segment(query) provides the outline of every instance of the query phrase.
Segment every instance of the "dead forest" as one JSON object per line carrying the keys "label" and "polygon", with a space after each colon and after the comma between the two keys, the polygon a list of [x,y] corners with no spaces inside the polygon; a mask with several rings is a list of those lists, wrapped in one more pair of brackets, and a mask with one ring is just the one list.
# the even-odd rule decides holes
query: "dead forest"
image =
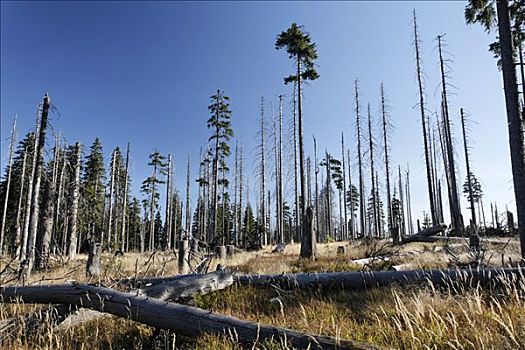
{"label": "dead forest", "polygon": [[[275,36],[275,55],[289,59],[293,68],[288,76],[275,76],[276,86],[288,94],[261,98],[254,126],[257,147],[253,157],[235,130],[235,98],[219,88],[206,100],[209,114],[199,120],[210,132],[195,156],[182,159],[154,149],[147,159],[135,160],[151,174],[138,184],[130,176],[133,143],[107,151],[98,137],[91,144],[69,143],[57,131],[53,115],[59,113],[61,96],[44,95],[38,103],[34,128],[20,131],[13,118],[7,161],[0,184],[0,349],[110,348],[143,349],[391,349],[525,349],[525,67],[523,60],[525,4],[523,0],[467,1],[465,7],[465,25],[479,25],[498,36],[490,48],[502,75],[505,108],[490,127],[508,129],[515,210],[484,200],[484,189],[469,155],[473,146],[468,131],[469,121],[468,106],[449,106],[450,72],[444,34],[435,35],[436,48],[432,54],[441,74],[426,77],[421,56],[426,44],[420,36],[416,9],[406,39],[413,42],[417,98],[413,102],[420,125],[421,164],[393,163],[396,146],[390,142],[397,114],[389,105],[389,82],[378,82],[376,101],[364,101],[357,76],[348,94],[354,108],[345,127],[332,133],[340,142],[339,150],[324,149],[323,140],[302,132],[311,115],[303,117],[303,91],[322,77],[314,34],[295,22]],[[411,192],[411,167],[425,167],[426,193]],[[425,79],[439,85],[440,106],[429,106]],[[426,199],[424,215],[413,212],[411,201],[415,196]],[[185,172],[185,183],[175,182],[174,168]],[[466,178],[459,178],[458,165],[466,167]],[[461,207],[463,197],[469,206]]]}

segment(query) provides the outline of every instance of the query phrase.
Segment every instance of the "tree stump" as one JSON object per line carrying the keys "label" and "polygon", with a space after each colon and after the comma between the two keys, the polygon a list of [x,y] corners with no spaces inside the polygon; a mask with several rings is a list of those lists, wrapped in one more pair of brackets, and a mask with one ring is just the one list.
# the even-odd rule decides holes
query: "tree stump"
{"label": "tree stump", "polygon": [[227,245],[226,248],[226,256],[230,258],[233,257],[234,253],[235,253],[235,249],[234,245]]}
{"label": "tree stump", "polygon": [[346,255],[347,251],[345,246],[338,246],[337,250],[337,254],[340,255]]}
{"label": "tree stump", "polygon": [[221,259],[226,259],[226,246],[222,245],[220,246],[216,246],[215,249],[215,254],[216,258]]}
{"label": "tree stump", "polygon": [[188,274],[189,270],[189,264],[188,260],[189,256],[189,252],[188,247],[189,247],[189,243],[187,239],[182,239],[184,240],[179,241],[178,256],[178,265],[179,273],[182,274]]}
{"label": "tree stump", "polygon": [[89,240],[87,265],[86,266],[86,277],[98,277],[100,274],[100,260],[101,244],[96,242],[92,240]]}

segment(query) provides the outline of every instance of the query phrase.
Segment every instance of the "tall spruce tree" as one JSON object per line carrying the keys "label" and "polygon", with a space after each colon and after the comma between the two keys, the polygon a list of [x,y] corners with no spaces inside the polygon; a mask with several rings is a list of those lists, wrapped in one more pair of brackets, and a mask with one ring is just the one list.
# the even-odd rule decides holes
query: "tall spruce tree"
{"label": "tall spruce tree", "polygon": [[[290,28],[278,35],[275,44],[276,49],[286,49],[289,57],[294,60],[295,66],[295,72],[291,75],[284,78],[284,83],[296,82],[297,90],[298,132],[299,162],[300,184],[300,208],[303,225],[303,230],[300,257],[315,259],[316,251],[315,233],[311,229],[313,223],[304,224],[307,215],[306,200],[306,185],[304,159],[303,123],[302,102],[302,85],[303,81],[319,79],[319,75],[315,69],[315,61],[318,57],[317,53],[316,44],[312,42],[310,35],[304,32],[303,27],[292,22]],[[307,216],[312,217],[311,208],[309,208],[310,214]],[[307,228],[310,228],[309,232],[303,231]]]}

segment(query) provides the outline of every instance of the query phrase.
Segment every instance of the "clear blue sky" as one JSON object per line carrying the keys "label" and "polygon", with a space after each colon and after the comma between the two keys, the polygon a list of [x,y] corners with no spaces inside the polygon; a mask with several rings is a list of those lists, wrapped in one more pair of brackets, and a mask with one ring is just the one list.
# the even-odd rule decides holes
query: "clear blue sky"
{"label": "clear blue sky", "polygon": [[[282,77],[290,73],[291,63],[285,53],[274,49],[275,36],[294,22],[304,25],[318,46],[320,78],[305,88],[304,112],[307,153],[312,151],[311,134],[317,135],[319,153],[325,149],[335,154],[340,154],[340,132],[345,131],[347,142],[355,155],[353,84],[355,77],[360,79],[363,107],[370,101],[374,118],[378,117],[380,81],[385,83],[395,129],[392,139],[393,164],[411,165],[413,213],[418,218],[428,206],[421,132],[412,44],[412,8],[418,13],[429,110],[435,111],[439,105],[439,83],[436,35],[446,33],[454,94],[450,98],[450,109],[455,125],[461,182],[465,174],[458,114],[463,106],[475,122],[471,126],[473,172],[481,179],[485,192],[486,211],[490,217],[490,200],[514,210],[507,131],[501,75],[487,47],[494,37],[484,33],[480,27],[465,25],[463,17],[464,2],[85,2],[1,2],[1,120],[2,170],[5,165],[10,125],[14,114],[18,113],[21,136],[33,127],[36,106],[47,91],[61,114],[53,116],[52,128],[72,143],[79,139],[88,148],[97,135],[102,141],[108,165],[110,151],[116,146],[124,148],[129,140],[132,147],[132,179],[135,194],[142,180],[148,175],[147,156],[155,147],[165,154],[174,153],[178,188],[182,187],[186,157],[190,153],[194,161],[209,135],[206,125],[209,97],[218,87],[231,97],[234,132],[250,156],[254,153],[256,128],[261,95],[277,104],[277,94],[291,95],[291,87],[282,85]],[[464,217],[469,217],[464,203]],[[249,158],[250,174],[253,167]]]}

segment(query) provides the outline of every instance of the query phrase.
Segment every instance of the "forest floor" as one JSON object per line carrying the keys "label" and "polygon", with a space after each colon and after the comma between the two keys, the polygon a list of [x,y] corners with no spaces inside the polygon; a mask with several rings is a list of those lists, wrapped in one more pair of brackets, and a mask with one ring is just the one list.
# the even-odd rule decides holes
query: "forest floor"
{"label": "forest floor", "polygon": [[[488,289],[474,288],[455,289],[437,288],[430,284],[417,286],[376,288],[363,291],[327,290],[299,290],[285,291],[271,287],[262,288],[234,285],[224,290],[196,297],[195,306],[216,312],[266,324],[290,328],[304,332],[335,336],[395,349],[525,349],[525,283],[522,278],[519,282],[507,281],[504,287]],[[386,242],[377,241],[371,244],[357,243],[335,243],[319,244],[320,258],[314,261],[299,260],[299,244],[287,245],[283,253],[272,253],[270,247],[258,252],[242,252],[225,261],[213,261],[210,266],[213,270],[218,263],[237,273],[329,272],[396,269],[441,268],[462,266],[471,259],[467,246],[462,243],[410,243],[396,248]],[[194,339],[161,332],[139,323],[109,315],[70,325],[65,323],[56,328],[45,323],[37,325],[37,331],[25,337],[25,327],[20,327],[9,334],[0,334],[0,349],[11,349],[241,349],[231,336],[217,336],[207,335]],[[102,255],[100,283],[112,287],[120,278],[175,275],[177,268],[177,260],[174,252],[159,252],[152,254],[127,253],[123,256]],[[67,281],[96,282],[85,277],[86,256],[80,255],[73,261],[54,261],[54,265],[49,271],[32,274],[29,284],[63,283]],[[489,243],[485,245],[484,263],[489,266],[500,267],[519,260],[519,244],[517,239],[501,239],[501,243]],[[21,316],[46,306],[15,304],[0,304],[0,321],[16,316]],[[260,342],[253,345],[255,349],[289,349],[285,343]],[[363,265],[350,261],[371,256],[389,256]],[[347,245],[347,254],[341,255],[336,254],[337,246]],[[7,261],[0,261],[1,268]]]}

